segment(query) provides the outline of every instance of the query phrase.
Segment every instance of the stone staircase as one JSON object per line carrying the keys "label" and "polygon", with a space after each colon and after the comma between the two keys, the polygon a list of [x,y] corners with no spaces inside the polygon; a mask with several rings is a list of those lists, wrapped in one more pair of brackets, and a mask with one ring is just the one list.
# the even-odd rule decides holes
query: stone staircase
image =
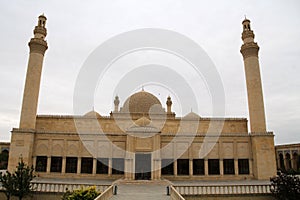
{"label": "stone staircase", "polygon": [[169,182],[165,181],[129,181],[121,180],[117,182],[116,181],[117,189],[117,195],[113,195],[110,199],[111,200],[170,200],[171,198],[167,195],[167,191],[166,188],[169,184]]}

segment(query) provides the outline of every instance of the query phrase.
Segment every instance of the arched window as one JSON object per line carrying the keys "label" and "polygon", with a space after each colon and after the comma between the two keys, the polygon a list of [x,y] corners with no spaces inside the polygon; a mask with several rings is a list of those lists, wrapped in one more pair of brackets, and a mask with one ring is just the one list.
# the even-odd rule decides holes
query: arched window
{"label": "arched window", "polygon": [[286,153],[285,157],[286,161],[286,170],[292,169],[291,168],[291,157],[289,153]]}
{"label": "arched window", "polygon": [[9,152],[7,149],[4,149],[0,154],[0,169],[7,169],[8,160]]}
{"label": "arched window", "polygon": [[279,156],[279,162],[280,164],[279,169],[284,170],[285,170],[284,159],[283,154],[280,153]]}
{"label": "arched window", "polygon": [[296,171],[298,171],[299,167],[298,163],[299,165],[298,160],[299,160],[298,157],[299,157],[297,152],[294,152],[293,155],[293,169]]}

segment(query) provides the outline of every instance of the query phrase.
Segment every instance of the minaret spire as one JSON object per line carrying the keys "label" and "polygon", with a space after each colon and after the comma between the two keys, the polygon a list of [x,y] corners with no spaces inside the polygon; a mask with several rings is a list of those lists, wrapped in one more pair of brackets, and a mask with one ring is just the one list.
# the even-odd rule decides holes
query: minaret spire
{"label": "minaret spire", "polygon": [[35,129],[36,116],[37,110],[41,75],[43,62],[44,58],[44,54],[48,47],[47,42],[44,40],[47,34],[46,23],[47,18],[43,15],[38,16],[38,23],[34,30],[34,37],[30,40],[29,44],[30,52],[29,56],[27,72],[25,86],[23,97],[23,101],[21,115],[20,124],[20,128],[27,129]]}
{"label": "minaret spire", "polygon": [[246,18],[242,21],[243,29],[242,36],[243,44],[240,51],[242,54],[244,59],[244,63],[246,79],[247,90],[248,96],[248,101],[250,124],[251,132],[266,132],[266,127],[264,105],[262,87],[261,79],[259,62],[258,55],[259,47],[256,42],[254,42],[255,35],[251,29],[250,20]]}

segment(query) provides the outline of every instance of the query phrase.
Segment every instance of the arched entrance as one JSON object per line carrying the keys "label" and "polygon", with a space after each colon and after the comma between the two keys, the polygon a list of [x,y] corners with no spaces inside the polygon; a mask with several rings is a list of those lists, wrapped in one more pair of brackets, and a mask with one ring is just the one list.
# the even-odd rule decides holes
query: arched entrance
{"label": "arched entrance", "polygon": [[151,178],[151,154],[149,153],[136,153],[135,156],[135,180],[150,180]]}

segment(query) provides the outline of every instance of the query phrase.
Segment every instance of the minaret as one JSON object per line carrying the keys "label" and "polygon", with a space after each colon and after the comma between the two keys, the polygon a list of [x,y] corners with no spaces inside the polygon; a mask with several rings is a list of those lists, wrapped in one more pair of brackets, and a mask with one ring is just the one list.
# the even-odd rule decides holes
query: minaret
{"label": "minaret", "polygon": [[171,97],[169,96],[168,95],[166,103],[167,107],[167,114],[171,114],[172,113],[171,109],[172,103]]}
{"label": "minaret", "polygon": [[245,70],[248,99],[249,115],[251,132],[259,132],[261,133],[266,132],[266,127],[264,105],[262,87],[260,71],[258,56],[259,46],[254,41],[255,36],[250,26],[250,20],[246,19],[242,22],[243,28],[242,36],[243,44],[240,51],[242,53],[244,60],[244,64]]}
{"label": "minaret", "polygon": [[251,132],[250,134],[252,150],[252,159],[250,156],[249,162],[249,166],[252,166],[249,173],[253,175],[255,179],[266,180],[276,175],[275,149],[274,146],[274,134],[271,132],[266,132],[266,127],[264,105],[260,72],[259,62],[258,57],[259,46],[254,41],[255,36],[250,26],[250,20],[246,19],[242,23],[243,27],[243,31],[242,36],[243,44],[240,51],[243,54],[246,79],[247,90],[248,96],[248,103],[250,119],[250,126]]}
{"label": "minaret", "polygon": [[33,155],[35,132],[36,117],[38,101],[42,68],[44,56],[44,54],[48,47],[45,38],[47,34],[47,31],[45,27],[46,23],[46,17],[42,15],[38,17],[38,23],[34,30],[34,37],[30,40],[29,44],[30,51],[24,91],[23,100],[20,123],[19,129],[17,128],[13,128],[11,138],[10,150],[9,155],[8,170],[12,172],[16,169],[20,157],[22,157],[23,161],[30,166],[36,163],[35,162]]}
{"label": "minaret", "polygon": [[38,19],[38,24],[34,30],[34,37],[30,39],[29,45],[30,51],[27,72],[25,86],[23,97],[23,101],[20,122],[20,129],[35,129],[36,117],[38,102],[41,75],[43,62],[44,58],[44,54],[48,47],[45,38],[47,34],[47,30],[45,27],[47,18],[43,15],[40,15]]}
{"label": "minaret", "polygon": [[119,102],[120,104],[119,97],[117,96],[115,96],[114,105],[114,112],[119,112]]}

